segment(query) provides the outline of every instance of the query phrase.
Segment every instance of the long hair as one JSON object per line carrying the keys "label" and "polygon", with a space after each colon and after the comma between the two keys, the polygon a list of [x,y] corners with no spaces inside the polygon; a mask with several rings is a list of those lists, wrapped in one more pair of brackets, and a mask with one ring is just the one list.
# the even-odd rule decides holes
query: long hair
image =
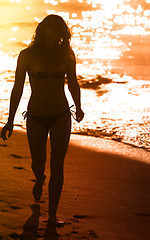
{"label": "long hair", "polygon": [[56,31],[57,31],[59,38],[59,42],[58,49],[59,49],[57,57],[59,60],[65,52],[68,52],[68,50],[70,47],[71,33],[69,28],[66,23],[61,16],[60,16],[52,14],[44,18],[42,22],[39,23],[37,27],[34,35],[30,44],[29,43],[29,48],[33,54],[34,55],[40,57],[42,56],[44,48],[43,40],[44,32],[45,34],[45,29],[53,29]]}

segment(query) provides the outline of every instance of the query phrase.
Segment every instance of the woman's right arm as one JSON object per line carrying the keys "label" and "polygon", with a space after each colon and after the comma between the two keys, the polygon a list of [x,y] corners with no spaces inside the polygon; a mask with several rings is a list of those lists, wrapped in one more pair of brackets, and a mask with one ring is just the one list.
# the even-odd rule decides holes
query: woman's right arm
{"label": "woman's right arm", "polygon": [[10,137],[12,133],[13,129],[13,125],[15,114],[17,110],[22,94],[25,80],[26,73],[27,67],[26,68],[27,64],[25,63],[27,63],[25,50],[24,50],[22,51],[21,51],[18,57],[17,65],[15,73],[15,81],[11,94],[10,101],[9,114],[8,121],[4,127],[3,128],[1,132],[1,136],[4,141],[7,140],[6,134],[7,130],[9,132],[8,137]]}

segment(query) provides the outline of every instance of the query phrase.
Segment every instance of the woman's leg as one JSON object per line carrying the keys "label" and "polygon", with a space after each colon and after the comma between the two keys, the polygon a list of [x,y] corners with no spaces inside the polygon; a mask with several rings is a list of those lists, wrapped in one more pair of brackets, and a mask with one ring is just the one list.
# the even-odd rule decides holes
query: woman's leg
{"label": "woman's leg", "polygon": [[44,127],[32,119],[33,118],[28,117],[27,120],[27,135],[30,149],[32,161],[32,169],[36,178],[36,183],[33,189],[33,193],[36,200],[39,200],[40,196],[41,198],[42,190],[42,186],[44,182],[45,176],[44,176],[46,157],[46,148],[48,132]]}
{"label": "woman's leg", "polygon": [[50,165],[51,173],[49,184],[49,219],[50,219],[55,221],[57,209],[61,193],[63,185],[63,178],[64,180],[63,173],[64,159],[67,151],[70,137],[71,129],[71,119],[70,112],[67,112],[53,125],[50,132],[51,150],[51,161]]}

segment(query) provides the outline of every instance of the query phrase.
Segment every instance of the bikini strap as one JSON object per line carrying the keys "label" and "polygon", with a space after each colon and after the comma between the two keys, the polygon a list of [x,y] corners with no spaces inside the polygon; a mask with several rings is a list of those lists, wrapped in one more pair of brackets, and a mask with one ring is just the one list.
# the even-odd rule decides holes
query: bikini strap
{"label": "bikini strap", "polygon": [[24,121],[27,117],[28,115],[28,114],[27,110],[26,112],[25,110],[22,114],[23,118]]}
{"label": "bikini strap", "polygon": [[[73,119],[77,121],[76,117],[74,116],[76,113],[76,111],[72,110],[70,110],[71,115],[73,118]],[[75,105],[72,105],[68,108],[70,109]]]}

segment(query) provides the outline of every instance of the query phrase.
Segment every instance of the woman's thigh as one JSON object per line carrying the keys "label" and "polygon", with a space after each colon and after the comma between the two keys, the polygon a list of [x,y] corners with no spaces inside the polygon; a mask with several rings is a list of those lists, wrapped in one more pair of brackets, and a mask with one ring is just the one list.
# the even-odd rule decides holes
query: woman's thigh
{"label": "woman's thigh", "polygon": [[67,151],[70,137],[71,129],[71,117],[70,112],[67,112],[51,127],[50,132],[51,153],[51,166],[52,164],[56,165],[59,164],[63,164],[64,159]]}
{"label": "woman's thigh", "polygon": [[46,154],[46,144],[47,142],[48,130],[38,123],[35,121],[31,119],[33,118],[28,117],[27,120],[27,135],[30,149],[32,158],[32,160],[41,158],[45,158]]}

